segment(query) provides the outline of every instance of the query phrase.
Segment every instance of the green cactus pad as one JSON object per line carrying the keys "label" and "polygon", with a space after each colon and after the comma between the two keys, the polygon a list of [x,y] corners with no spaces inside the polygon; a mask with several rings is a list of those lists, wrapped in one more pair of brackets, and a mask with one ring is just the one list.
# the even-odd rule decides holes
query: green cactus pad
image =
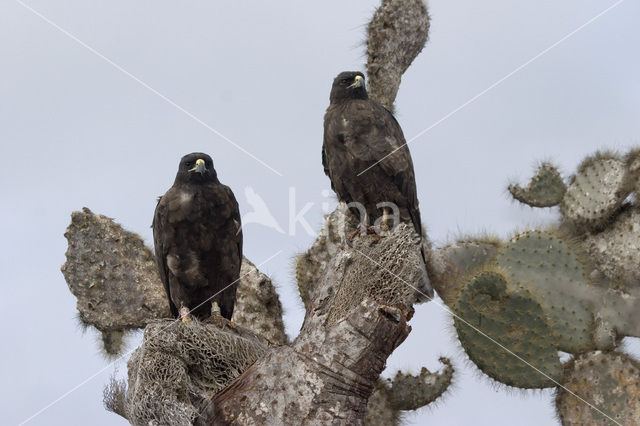
{"label": "green cactus pad", "polygon": [[403,411],[416,410],[435,401],[449,388],[454,372],[454,368],[449,359],[441,357],[440,361],[445,367],[439,372],[432,373],[423,367],[419,375],[398,372],[393,379],[379,379],[374,390],[367,403],[365,419],[364,424],[370,426],[385,425],[402,425]]}
{"label": "green cactus pad", "polygon": [[[506,279],[503,275],[496,271],[487,270],[475,276],[461,292],[455,309],[457,316],[454,322],[460,341],[469,357],[485,374],[502,383],[519,388],[539,388],[552,387],[562,374],[562,367],[556,350],[548,337],[551,333],[541,306],[526,289],[508,294]],[[478,330],[490,337],[493,341],[481,334]],[[535,369],[542,371],[544,375]]]}
{"label": "green cactus pad", "polygon": [[439,254],[442,259],[446,259],[446,265],[442,268],[440,273],[433,269],[429,272],[432,277],[432,283],[438,294],[449,307],[453,308],[461,288],[465,283],[465,278],[472,272],[482,267],[496,256],[500,248],[501,242],[494,238],[485,238],[487,239],[465,240],[461,240],[454,244],[442,248],[438,250]]}
{"label": "green cactus pad", "polygon": [[576,253],[578,250],[575,245],[551,232],[532,231],[517,235],[505,246],[497,258],[497,264],[505,273],[509,281],[510,291],[527,290],[538,300],[548,319],[554,343],[559,350],[575,353],[594,348],[593,338],[594,323],[592,311],[587,298],[583,297],[584,293],[590,291],[592,286],[588,284],[587,271],[591,271]]}
{"label": "green cactus pad", "polygon": [[[563,425],[583,425],[587,424],[610,425],[618,424],[625,425],[640,425],[640,363],[623,353],[594,351],[580,356],[566,365],[563,382],[564,388],[558,388],[556,399],[556,408]],[[580,396],[581,400],[570,393]]]}
{"label": "green cactus pad", "polygon": [[559,204],[562,200],[567,188],[560,174],[554,166],[548,163],[542,163],[526,188],[522,188],[519,184],[511,184],[508,188],[514,199],[534,207],[550,207]]}
{"label": "green cactus pad", "polygon": [[578,227],[584,227],[588,229],[596,229],[605,224],[619,207],[631,191],[626,172],[626,163],[613,155],[598,155],[584,160],[567,190],[561,206],[562,213],[566,220]]}
{"label": "green cactus pad", "polygon": [[416,376],[409,374],[397,372],[393,379],[389,394],[392,407],[397,410],[415,410],[429,404],[437,399],[448,389],[453,377],[454,369],[449,359],[441,357],[440,362],[444,364],[445,368],[440,372],[434,373],[423,367],[419,375]]}

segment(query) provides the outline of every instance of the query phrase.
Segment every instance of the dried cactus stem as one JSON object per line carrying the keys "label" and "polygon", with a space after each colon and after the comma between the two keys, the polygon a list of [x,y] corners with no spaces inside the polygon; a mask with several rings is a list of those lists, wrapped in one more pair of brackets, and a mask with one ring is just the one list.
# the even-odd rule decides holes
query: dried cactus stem
{"label": "dried cactus stem", "polygon": [[125,411],[129,420],[134,424],[191,424],[209,410],[210,398],[237,377],[259,358],[268,352],[266,341],[247,330],[230,323],[220,316],[213,316],[210,322],[165,320],[152,323],[146,328],[142,346],[135,351],[128,362],[128,388]]}
{"label": "dried cactus stem", "polygon": [[228,387],[212,399],[214,414],[209,420],[214,423],[243,423],[248,419],[258,424],[290,424],[338,422],[348,424],[363,424],[366,403],[374,388],[378,376],[384,367],[384,361],[390,354],[406,337],[409,331],[406,321],[406,316],[400,309],[383,305],[366,298],[346,319],[326,329],[308,328],[292,347],[282,347],[259,360]]}

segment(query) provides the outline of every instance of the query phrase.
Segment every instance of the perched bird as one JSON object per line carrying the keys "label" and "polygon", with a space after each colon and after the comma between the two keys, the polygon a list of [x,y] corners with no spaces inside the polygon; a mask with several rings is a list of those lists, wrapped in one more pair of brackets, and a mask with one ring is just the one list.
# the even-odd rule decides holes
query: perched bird
{"label": "perched bird", "polygon": [[224,318],[231,319],[234,306],[242,259],[242,242],[241,221],[238,204],[231,189],[219,181],[210,156],[203,153],[190,153],[181,159],[173,186],[158,201],[152,224],[156,259],[172,313],[177,319],[178,315],[186,321],[189,313],[202,320],[211,315],[212,301],[216,301]]}
{"label": "perched bird", "polygon": [[380,104],[368,98],[363,74],[359,72],[342,72],[334,80],[330,95],[330,103],[324,118],[324,135],[322,155],[324,170],[331,181],[331,185],[340,200],[346,203],[358,203],[365,208],[363,213],[357,206],[350,206],[350,210],[366,226],[374,225],[377,219],[379,224],[388,225],[387,217],[391,217],[395,205],[400,221],[413,224],[417,234],[423,236],[412,159],[402,131],[398,123],[391,113]]}

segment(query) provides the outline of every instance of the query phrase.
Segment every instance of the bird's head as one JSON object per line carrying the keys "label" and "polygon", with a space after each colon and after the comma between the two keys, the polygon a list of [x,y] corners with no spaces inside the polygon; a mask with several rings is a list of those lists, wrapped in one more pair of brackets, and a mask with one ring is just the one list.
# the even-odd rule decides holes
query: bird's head
{"label": "bird's head", "polygon": [[341,73],[334,79],[330,96],[331,103],[343,100],[356,99],[367,99],[368,97],[366,89],[364,73],[351,71],[347,71]]}
{"label": "bird's head", "polygon": [[193,153],[185,155],[180,161],[179,168],[176,178],[176,181],[182,182],[201,183],[215,181],[217,181],[217,175],[213,166],[213,162],[210,156],[204,153]]}

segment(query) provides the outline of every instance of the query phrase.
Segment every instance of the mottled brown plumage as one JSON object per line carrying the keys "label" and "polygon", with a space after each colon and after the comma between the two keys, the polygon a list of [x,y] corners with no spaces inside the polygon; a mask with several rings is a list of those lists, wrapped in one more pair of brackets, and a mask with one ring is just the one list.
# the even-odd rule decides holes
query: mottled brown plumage
{"label": "mottled brown plumage", "polygon": [[182,157],[174,185],[158,201],[153,221],[155,252],[161,278],[167,293],[172,314],[178,318],[180,308],[188,308],[190,313],[201,320],[211,316],[212,301],[216,301],[224,318],[231,319],[234,305],[242,258],[242,238],[240,216],[237,202],[231,189],[218,180],[211,157],[202,153],[193,153]]}
{"label": "mottled brown plumage", "polygon": [[[368,218],[368,225],[372,225],[383,214],[383,210],[376,207],[378,203],[389,202],[399,207],[400,221],[412,223],[418,235],[422,235],[422,231],[413,164],[403,133],[398,123],[390,112],[378,103],[368,98],[363,74],[359,72],[343,72],[336,77],[331,90],[330,103],[324,118],[324,135],[322,155],[324,169],[338,198],[346,203],[359,202],[365,207]],[[350,209],[361,220],[360,212],[355,208]]]}

